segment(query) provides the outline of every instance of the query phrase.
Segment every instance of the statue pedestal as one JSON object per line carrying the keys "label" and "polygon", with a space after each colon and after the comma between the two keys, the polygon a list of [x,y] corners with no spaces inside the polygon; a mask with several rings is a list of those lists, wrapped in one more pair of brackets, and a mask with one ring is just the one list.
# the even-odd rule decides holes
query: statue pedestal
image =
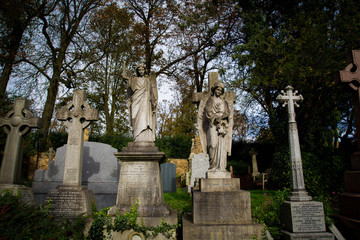
{"label": "statue pedestal", "polygon": [[58,219],[68,219],[75,218],[83,214],[87,215],[91,214],[92,210],[92,204],[96,204],[94,195],[92,191],[88,190],[86,186],[79,186],[59,185],[55,189],[48,192],[44,205],[49,201],[51,202],[49,213],[51,215]]}
{"label": "statue pedestal", "polygon": [[11,194],[16,195],[19,193],[20,193],[20,199],[25,202],[32,205],[35,205],[35,200],[34,195],[32,189],[27,187],[23,185],[11,184],[0,184],[0,192],[3,191],[10,191]]}
{"label": "statue pedestal", "polygon": [[251,239],[253,235],[261,239],[261,232],[264,227],[260,224],[253,224],[251,217],[251,210],[250,193],[240,189],[240,179],[234,178],[214,178],[210,179],[200,179],[199,184],[199,190],[192,190],[193,206],[192,218],[189,216],[183,216],[183,239]]}
{"label": "statue pedestal", "polygon": [[107,214],[115,216],[118,211],[121,215],[129,211],[131,206],[138,203],[138,216],[142,218],[145,225],[148,226],[153,226],[160,225],[163,218],[168,224],[177,224],[177,215],[176,211],[171,211],[168,205],[164,204],[163,197],[163,193],[159,163],[165,156],[164,152],[160,152],[153,142],[130,142],[127,147],[123,148],[122,152],[115,153],[115,156],[122,162],[119,181],[116,205],[109,210]]}
{"label": "statue pedestal", "polygon": [[293,201],[285,201],[281,207],[280,212],[280,216],[281,222],[286,229],[283,233],[283,239],[316,239],[333,240],[334,238],[333,234],[326,232],[325,221],[324,215],[323,206],[322,202],[312,201],[301,201],[297,202]]}

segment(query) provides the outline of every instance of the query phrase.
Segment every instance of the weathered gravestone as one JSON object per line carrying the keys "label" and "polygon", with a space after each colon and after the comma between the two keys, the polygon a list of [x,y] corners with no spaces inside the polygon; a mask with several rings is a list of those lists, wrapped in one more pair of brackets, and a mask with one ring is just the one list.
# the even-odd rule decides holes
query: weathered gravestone
{"label": "weathered gravestone", "polygon": [[191,192],[191,190],[194,186],[196,179],[203,178],[207,177],[206,176],[206,173],[209,168],[209,158],[203,153],[198,153],[200,154],[195,154],[192,156],[191,163],[191,169],[190,184],[188,187],[188,192]]}
{"label": "weathered gravestone", "polygon": [[163,187],[163,192],[166,193],[172,192],[176,192],[176,165],[172,163],[162,163],[164,164],[160,164],[161,174],[162,181]]}
{"label": "weathered gravestone", "polygon": [[231,140],[233,120],[233,105],[235,98],[234,93],[225,93],[223,85],[217,81],[217,73],[211,73],[210,77],[210,83],[211,95],[207,93],[194,95],[193,102],[199,102],[198,124],[202,148],[204,153],[208,154],[209,158],[209,167],[206,174],[206,178],[199,178],[199,189],[193,188],[192,193],[192,216],[183,216],[183,239],[250,239],[254,237],[261,238],[262,225],[253,223],[251,217],[250,193],[245,191],[240,190],[240,178],[231,178],[231,173],[225,170],[227,157],[231,149]]}
{"label": "weathered gravestone", "polygon": [[31,113],[27,108],[27,103],[26,99],[16,99],[13,110],[8,113],[5,118],[0,118],[0,126],[2,126],[4,131],[7,135],[7,138],[1,167],[0,178],[0,190],[7,189],[11,189],[15,193],[19,190],[23,200],[30,203],[34,203],[34,198],[31,189],[18,184],[20,180],[21,168],[23,153],[23,136],[32,128],[39,128],[41,123],[39,118],[33,117]]}
{"label": "weathered gravestone", "polygon": [[54,148],[48,148],[50,149],[46,152],[46,156],[49,158],[49,162],[53,161],[53,159],[56,154],[56,152],[52,149]]}
{"label": "weathered gravestone", "polygon": [[297,91],[293,92],[293,88],[289,85],[286,89],[286,92],[282,91],[280,95],[278,95],[277,100],[283,102],[283,106],[288,106],[288,114],[289,118],[288,122],[289,130],[289,139],[290,153],[292,190],[287,202],[286,200],[281,207],[280,216],[282,223],[286,229],[283,233],[285,239],[334,239],[334,236],[326,231],[324,214],[322,202],[311,201],[312,198],[308,194],[306,190],[304,181],[300,148],[297,126],[295,118],[295,113],[294,106],[298,106],[298,102],[302,102],[303,98],[301,95],[297,95]]}
{"label": "weathered gravestone", "polygon": [[[133,135],[133,142],[129,142],[127,147],[123,148],[122,152],[115,153],[115,156],[122,162],[120,173],[116,205],[109,210],[108,214],[114,216],[118,213],[123,215],[130,210],[132,206],[138,203],[138,215],[146,226],[155,226],[160,225],[163,220],[169,224],[177,224],[177,215],[175,211],[171,211],[168,205],[164,203],[159,161],[165,158],[165,154],[159,151],[154,142],[155,136],[157,101],[156,79],[154,74],[150,74],[150,78],[146,74],[144,65],[140,64],[136,67],[137,76],[129,76],[124,65],[123,74],[123,78],[127,80],[130,95],[129,99],[130,117]],[[113,235],[114,239],[129,239],[131,236],[124,236],[127,234],[115,233],[118,235]]]}
{"label": "weathered gravestone", "polygon": [[69,128],[64,171],[63,183],[54,190],[52,190],[47,194],[46,201],[51,201],[51,206],[49,210],[49,213],[58,218],[73,218],[82,214],[91,214],[91,204],[96,202],[92,191],[81,185],[82,181],[83,149],[83,140],[84,134],[83,129],[89,126],[90,122],[98,120],[98,111],[92,109],[86,101],[85,90],[74,90],[73,100],[65,108],[60,110],[57,114],[57,119],[65,122],[66,126]]}
{"label": "weathered gravestone", "polygon": [[[98,209],[101,209],[115,205],[117,192],[120,168],[120,164],[114,154],[118,150],[104,143],[92,142],[84,142],[82,175],[82,185],[87,186],[88,189],[93,191]],[[40,170],[36,170],[32,187],[37,205],[39,205],[44,202],[47,192],[62,184],[63,179],[67,145],[64,145],[56,150],[56,156],[55,161],[49,162],[49,166],[47,171]]]}
{"label": "weathered gravestone", "polygon": [[345,192],[339,195],[340,214],[338,217],[342,225],[343,231],[346,236],[360,238],[360,168],[360,100],[360,88],[352,82],[360,83],[360,50],[353,50],[352,53],[353,59],[353,63],[349,64],[344,70],[340,72],[341,81],[349,83],[352,88],[357,91],[354,104],[355,106],[355,116],[356,130],[355,134],[357,142],[357,150],[352,154],[351,159],[352,170],[344,173]]}

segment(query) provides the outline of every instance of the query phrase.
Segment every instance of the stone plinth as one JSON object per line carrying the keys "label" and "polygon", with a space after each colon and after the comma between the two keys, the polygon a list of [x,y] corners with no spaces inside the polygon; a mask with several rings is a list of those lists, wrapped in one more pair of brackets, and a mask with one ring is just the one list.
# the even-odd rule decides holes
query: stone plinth
{"label": "stone plinth", "polygon": [[188,216],[183,216],[183,239],[251,239],[252,235],[261,238],[261,232],[263,228],[261,224],[253,224],[251,217],[251,208],[250,193],[245,191],[240,190],[240,179],[236,178],[213,178],[209,179],[199,179],[199,190],[192,190],[193,208],[192,219]]}
{"label": "stone plinth", "polygon": [[84,214],[88,214],[92,212],[91,208],[92,204],[96,204],[94,196],[92,190],[87,190],[87,186],[73,186],[59,185],[55,190],[51,190],[48,194],[46,198],[46,202],[50,201],[51,203],[49,211],[49,214],[52,215],[58,219],[62,219],[67,218],[71,219]]}
{"label": "stone plinth", "polygon": [[18,195],[16,194],[20,193],[20,198],[22,201],[32,205],[35,205],[35,200],[34,195],[31,188],[29,188],[23,185],[11,184],[0,184],[0,192],[3,191],[9,191],[14,195]]}
{"label": "stone plinth", "polygon": [[147,226],[151,225],[151,222],[156,222],[161,221],[162,218],[167,219],[166,222],[177,222],[177,214],[171,214],[169,206],[164,203],[161,176],[159,165],[159,161],[165,157],[164,153],[159,151],[153,142],[131,142],[122,151],[114,154],[122,163],[120,174],[116,204],[108,212],[109,215],[116,215],[117,212],[124,214],[129,211],[131,206],[138,203],[138,215],[144,219],[147,217],[151,219]]}
{"label": "stone plinth", "polygon": [[254,239],[251,237],[257,236],[257,239],[261,239],[261,232],[263,228],[261,224],[252,224],[252,223],[237,225],[239,224],[194,224],[190,216],[184,215],[182,219],[183,221],[183,239],[189,239],[194,240],[192,239],[203,240],[217,240],[221,239],[223,240],[228,239],[245,240]]}
{"label": "stone plinth", "polygon": [[323,205],[321,202],[311,201],[293,202],[295,201],[285,201],[281,207],[280,212],[280,216],[281,222],[286,230],[283,233],[283,238],[286,239],[334,239],[334,236],[330,233],[326,233],[325,219],[324,216]]}

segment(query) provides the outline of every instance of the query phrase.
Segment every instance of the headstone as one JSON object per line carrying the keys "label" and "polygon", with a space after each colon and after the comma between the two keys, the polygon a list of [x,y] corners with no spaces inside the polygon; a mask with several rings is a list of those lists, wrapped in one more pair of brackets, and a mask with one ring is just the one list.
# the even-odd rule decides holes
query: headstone
{"label": "headstone", "polygon": [[339,226],[346,236],[344,237],[355,237],[360,239],[360,214],[359,210],[360,196],[360,130],[360,88],[352,82],[360,83],[360,50],[353,50],[352,53],[353,59],[353,63],[349,64],[344,70],[340,72],[341,81],[348,83],[352,89],[356,90],[356,95],[354,104],[355,108],[355,117],[356,129],[355,134],[357,141],[357,148],[351,157],[351,161],[352,171],[346,171],[344,175],[345,192],[339,195],[340,215],[338,215],[338,219],[340,220],[341,226]]}
{"label": "headstone", "polygon": [[176,192],[176,165],[172,163],[162,163],[164,164],[160,164],[161,174],[162,181],[163,187],[163,192],[166,193],[172,192]]}
{"label": "headstone", "polygon": [[[116,201],[117,192],[120,169],[120,164],[114,154],[118,150],[107,144],[95,142],[84,142],[83,168],[82,171],[82,185],[88,186],[88,189],[93,191],[98,209],[101,209],[115,205]],[[63,178],[67,145],[64,145],[56,150],[56,156],[55,161],[49,162],[49,166],[47,171],[40,170],[36,170],[34,180],[32,187],[35,197],[36,202],[38,206],[44,202],[48,191],[56,188],[56,186],[61,185]]]}
{"label": "headstone", "polygon": [[74,90],[73,100],[63,109],[59,110],[57,117],[58,120],[64,121],[69,130],[68,135],[63,179],[61,185],[57,186],[55,190],[52,190],[47,194],[46,201],[51,201],[51,205],[49,211],[50,214],[57,218],[74,218],[83,214],[91,214],[91,205],[96,202],[92,191],[88,190],[86,186],[82,186],[82,177],[83,155],[84,151],[83,146],[84,142],[83,140],[84,136],[83,129],[89,126],[90,122],[98,120],[98,111],[92,109],[86,101],[85,90]]}
{"label": "headstone", "polygon": [[[183,215],[183,239],[209,239],[213,240],[218,239],[252,239],[253,237],[260,238],[263,227],[261,224],[253,224],[251,217],[251,210],[250,193],[240,189],[240,178],[231,178],[231,174],[225,170],[227,152],[232,148],[226,138],[218,137],[211,134],[214,133],[223,136],[232,132],[232,118],[234,94],[231,93],[224,97],[226,103],[219,99],[213,99],[215,102],[208,104],[209,95],[205,93],[201,95],[198,93],[199,106],[198,123],[202,148],[204,153],[208,153],[210,162],[205,176],[201,178],[196,178],[195,185],[192,190],[192,216]],[[208,128],[208,123],[203,124],[205,116],[210,116],[214,113],[204,111],[208,111],[207,107],[211,107],[213,103],[218,104],[220,112],[218,117],[214,117],[214,126],[218,125],[216,129]],[[214,92],[223,87],[215,80],[212,90],[216,98],[221,97],[219,92]],[[193,158],[192,163],[192,169],[196,169]],[[214,80],[214,74],[211,75],[211,80]],[[223,112],[228,112],[224,116]],[[214,154],[213,149],[217,149]],[[217,73],[215,78],[217,81]],[[231,107],[231,109],[225,109]]]}
{"label": "headstone", "polygon": [[191,160],[191,169],[190,184],[188,187],[188,192],[191,192],[191,188],[194,187],[195,179],[198,178],[204,178],[206,177],[206,173],[209,168],[209,158],[203,153],[199,153],[201,154],[194,154]]}
{"label": "headstone", "polygon": [[23,151],[23,136],[32,128],[39,128],[41,124],[40,119],[32,116],[31,112],[27,109],[27,103],[26,99],[15,99],[14,109],[9,112],[5,117],[0,119],[0,126],[2,126],[4,131],[7,135],[3,158],[1,163],[0,180],[0,190],[8,189],[12,189],[15,194],[19,190],[21,193],[23,200],[30,203],[34,203],[34,198],[31,189],[18,184],[20,180]]}
{"label": "headstone", "polygon": [[283,103],[283,106],[288,106],[288,112],[289,138],[292,184],[292,190],[288,200],[284,202],[280,209],[280,219],[286,230],[283,232],[285,239],[311,239],[321,239],[334,239],[334,237],[331,233],[327,233],[325,225],[323,206],[322,202],[311,201],[311,196],[306,192],[303,174],[299,139],[298,135],[297,124],[295,118],[295,113],[294,106],[298,106],[298,102],[302,101],[303,97],[297,94],[297,91],[293,92],[293,88],[289,85],[286,89],[286,92],[282,91],[280,95],[278,95],[277,100]]}

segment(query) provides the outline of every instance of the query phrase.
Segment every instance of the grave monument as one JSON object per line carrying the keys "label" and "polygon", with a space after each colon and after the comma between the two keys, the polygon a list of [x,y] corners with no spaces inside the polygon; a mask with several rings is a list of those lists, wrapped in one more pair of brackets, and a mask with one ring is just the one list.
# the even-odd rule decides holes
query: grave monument
{"label": "grave monument", "polygon": [[193,99],[195,103],[199,103],[198,112],[198,121],[199,131],[203,153],[209,155],[209,167],[206,173],[206,178],[199,178],[198,189],[194,187],[192,191],[193,209],[192,216],[183,216],[183,239],[250,239],[255,236],[261,238],[262,225],[253,223],[251,217],[251,212],[250,193],[240,189],[240,178],[231,178],[231,173],[226,170],[227,157],[231,151],[232,130],[233,122],[233,107],[235,99],[234,93],[224,91],[224,85],[217,80],[219,74],[215,72],[209,74],[209,78],[211,93],[206,92],[195,95]]}
{"label": "grave monument", "polygon": [[[122,152],[115,153],[115,156],[122,162],[120,173],[116,205],[109,210],[107,214],[115,216],[117,212],[123,214],[130,210],[130,207],[138,203],[138,215],[146,226],[159,226],[163,219],[169,224],[177,224],[177,213],[170,210],[169,206],[164,203],[163,194],[163,189],[159,165],[159,161],[165,158],[165,154],[159,151],[154,142],[155,136],[157,105],[157,95],[156,78],[153,72],[149,77],[146,73],[144,65],[139,64],[136,69],[136,76],[130,75],[125,68],[125,62],[122,77],[127,80],[129,98],[130,122],[132,127],[133,137],[133,142],[129,142],[127,147],[123,148]],[[119,239],[126,238],[119,233],[113,233],[118,235]]]}
{"label": "grave monument", "polygon": [[[114,154],[118,150],[107,144],[96,142],[84,142],[83,151],[82,180],[81,185],[87,186],[88,189],[93,191],[98,209],[114,206],[116,201],[120,168],[120,164]],[[67,149],[67,145],[65,145],[56,149],[55,161],[49,161],[48,169],[45,171],[41,169],[36,170],[34,176],[34,180],[32,184],[32,188],[37,206],[38,206],[44,202],[47,194],[50,190],[54,189],[59,185],[61,185],[64,177],[64,171]]]}
{"label": "grave monument", "polygon": [[31,189],[19,184],[20,179],[23,151],[23,136],[30,131],[31,128],[39,128],[41,124],[40,118],[35,117],[34,118],[28,108],[26,99],[15,99],[14,109],[7,113],[5,117],[0,119],[0,124],[7,135],[7,137],[1,166],[0,179],[0,190],[11,189],[15,195],[19,190],[23,200],[34,205],[34,197]]}
{"label": "grave monument", "polygon": [[87,187],[82,185],[83,148],[84,128],[88,127],[91,122],[98,120],[98,111],[91,108],[86,101],[85,90],[74,90],[73,100],[57,113],[57,119],[61,121],[65,121],[65,124],[68,128],[68,136],[64,172],[62,184],[56,187],[56,189],[49,191],[46,198],[46,201],[51,201],[51,206],[49,210],[49,213],[57,218],[74,218],[79,215],[84,214],[91,214],[91,204],[96,202],[92,191],[87,189]]}
{"label": "grave monument", "polygon": [[352,170],[344,173],[345,192],[339,195],[340,214],[338,217],[344,230],[344,234],[350,234],[348,236],[360,238],[360,168],[360,90],[358,86],[352,82],[360,83],[360,50],[353,50],[352,53],[353,59],[353,63],[349,64],[343,71],[340,71],[340,77],[342,82],[348,83],[352,89],[356,90],[355,104],[355,116],[356,130],[355,135],[357,142],[357,151],[352,154],[351,161]]}
{"label": "grave monument", "polygon": [[303,97],[297,94],[297,91],[293,92],[293,88],[290,86],[286,86],[286,93],[282,90],[280,95],[278,95],[277,100],[283,103],[283,106],[288,106],[288,116],[290,157],[291,165],[291,174],[292,190],[287,201],[284,202],[280,210],[280,214],[281,222],[286,229],[283,233],[284,239],[334,239],[334,237],[331,233],[327,233],[326,230],[323,206],[322,202],[311,201],[312,198],[308,194],[305,188],[302,165],[299,139],[295,114],[294,106],[299,106],[298,103],[302,101]]}

